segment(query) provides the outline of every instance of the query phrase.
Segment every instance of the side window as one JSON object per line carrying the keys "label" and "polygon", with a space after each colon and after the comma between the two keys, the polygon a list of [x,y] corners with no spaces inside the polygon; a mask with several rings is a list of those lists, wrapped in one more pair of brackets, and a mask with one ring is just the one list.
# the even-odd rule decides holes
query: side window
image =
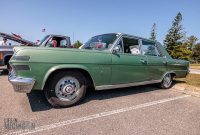
{"label": "side window", "polygon": [[69,42],[68,38],[62,37],[53,36],[53,37],[48,40],[50,41],[48,41],[46,46],[49,47],[56,47],[65,48],[69,47],[70,42]]}
{"label": "side window", "polygon": [[153,42],[145,41],[142,40],[142,44],[141,49],[143,55],[158,56],[160,56],[160,54],[159,54],[157,49]]}
{"label": "side window", "polygon": [[68,40],[65,38],[64,38],[60,40],[60,47],[62,48],[66,48],[68,45]]}
{"label": "side window", "polygon": [[139,43],[137,39],[129,38],[124,37],[123,39],[124,49],[124,53],[128,53],[133,54],[135,55],[140,54]]}
{"label": "side window", "polygon": [[46,42],[46,47],[58,47],[58,42],[59,44],[58,39],[56,36],[51,36],[53,37],[49,38],[47,44]]}

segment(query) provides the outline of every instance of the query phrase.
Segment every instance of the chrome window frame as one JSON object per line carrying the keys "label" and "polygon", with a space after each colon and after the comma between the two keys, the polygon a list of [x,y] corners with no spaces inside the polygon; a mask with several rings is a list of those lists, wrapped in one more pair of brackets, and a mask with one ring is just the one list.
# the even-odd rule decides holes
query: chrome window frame
{"label": "chrome window frame", "polygon": [[[119,36],[113,44],[114,45],[110,48],[111,54],[113,52],[115,45],[116,47],[121,40],[122,42],[122,46],[123,52],[121,53],[120,51],[119,54],[125,54],[134,55],[132,56],[136,55],[139,56],[137,55],[142,55],[141,51],[142,39],[138,37],[126,34],[119,34]],[[140,54],[136,54],[126,53],[124,51],[124,47],[123,38],[126,38],[138,40],[139,50]]]}

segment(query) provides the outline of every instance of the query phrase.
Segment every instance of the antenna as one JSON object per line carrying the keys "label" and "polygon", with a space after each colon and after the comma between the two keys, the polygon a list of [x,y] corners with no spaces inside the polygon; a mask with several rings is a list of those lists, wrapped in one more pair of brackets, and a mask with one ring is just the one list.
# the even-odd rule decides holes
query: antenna
{"label": "antenna", "polygon": [[73,45],[74,43],[74,31],[73,33]]}

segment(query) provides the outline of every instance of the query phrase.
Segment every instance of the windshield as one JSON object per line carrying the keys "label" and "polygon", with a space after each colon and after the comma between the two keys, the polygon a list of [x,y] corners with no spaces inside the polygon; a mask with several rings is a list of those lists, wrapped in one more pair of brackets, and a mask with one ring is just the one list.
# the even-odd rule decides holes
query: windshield
{"label": "windshield", "polygon": [[45,42],[49,37],[49,35],[46,36],[37,44],[41,46],[45,44],[47,42]]}
{"label": "windshield", "polygon": [[100,35],[93,37],[86,42],[82,48],[83,49],[99,50],[106,50],[110,49],[110,48],[116,39],[117,39],[118,35],[116,34],[103,34],[105,35]]}

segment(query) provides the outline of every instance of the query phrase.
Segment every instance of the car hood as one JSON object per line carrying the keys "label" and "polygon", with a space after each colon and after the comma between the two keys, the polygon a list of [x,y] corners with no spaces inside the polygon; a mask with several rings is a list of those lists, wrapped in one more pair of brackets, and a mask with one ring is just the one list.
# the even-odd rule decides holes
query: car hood
{"label": "car hood", "polygon": [[39,46],[35,43],[30,41],[17,37],[16,36],[5,33],[0,32],[0,37],[8,39],[19,43],[27,46]]}
{"label": "car hood", "polygon": [[107,50],[107,51],[92,50],[87,49],[83,49],[69,48],[61,48],[47,47],[32,47],[22,46],[18,46],[13,48],[14,52],[17,52],[21,50],[29,50],[31,49],[33,51],[45,50],[46,51],[67,51],[71,52],[69,51],[78,52],[87,52],[94,53],[92,52],[97,53],[107,53],[111,52]]}

